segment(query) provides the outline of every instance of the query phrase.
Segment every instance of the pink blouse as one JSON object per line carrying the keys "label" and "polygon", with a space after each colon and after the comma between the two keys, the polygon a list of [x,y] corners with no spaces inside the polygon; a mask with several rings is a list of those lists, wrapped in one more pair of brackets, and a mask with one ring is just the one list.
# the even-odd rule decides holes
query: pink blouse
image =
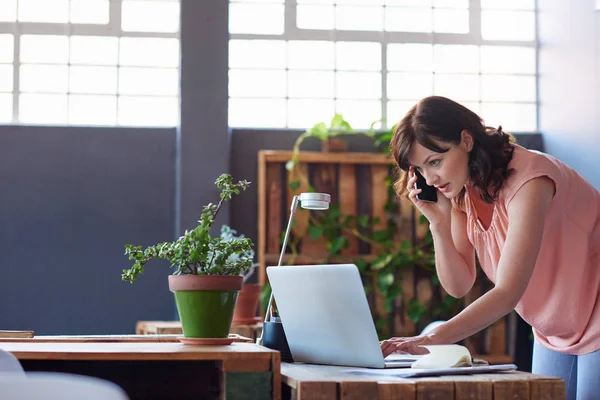
{"label": "pink blouse", "polygon": [[465,211],[467,215],[467,235],[475,249],[481,266],[488,278],[494,283],[508,229],[508,205],[518,190],[528,181],[537,177],[547,177],[554,181],[556,191],[547,213],[542,243],[530,282],[523,296],[515,308],[519,315],[533,327],[534,336],[538,342],[551,350],[569,354],[586,354],[600,349],[600,238],[600,193],[570,167],[550,155],[516,146],[513,158],[508,167],[514,170],[501,189],[496,201],[490,226],[486,231],[480,222],[468,191],[465,197]]}

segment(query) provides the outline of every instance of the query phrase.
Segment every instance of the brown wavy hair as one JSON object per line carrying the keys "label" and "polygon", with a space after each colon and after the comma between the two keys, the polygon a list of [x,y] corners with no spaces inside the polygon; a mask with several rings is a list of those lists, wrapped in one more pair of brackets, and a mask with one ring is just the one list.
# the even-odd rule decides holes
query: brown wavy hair
{"label": "brown wavy hair", "polygon": [[[487,203],[491,203],[496,199],[503,184],[512,171],[508,167],[514,152],[514,137],[502,131],[502,127],[492,128],[485,125],[483,120],[476,114],[467,108],[447,98],[438,96],[431,96],[423,99],[410,109],[403,119],[396,126],[390,145],[392,153],[398,167],[398,178],[394,185],[395,192],[400,196],[406,191],[407,173],[410,165],[407,159],[412,144],[416,142],[428,149],[438,153],[446,153],[450,148],[441,146],[446,143],[454,145],[459,145],[461,141],[461,132],[466,129],[473,137],[473,146],[469,156],[469,178],[473,186],[478,189],[482,199]],[[464,187],[455,200],[458,206],[462,207],[464,200]]]}

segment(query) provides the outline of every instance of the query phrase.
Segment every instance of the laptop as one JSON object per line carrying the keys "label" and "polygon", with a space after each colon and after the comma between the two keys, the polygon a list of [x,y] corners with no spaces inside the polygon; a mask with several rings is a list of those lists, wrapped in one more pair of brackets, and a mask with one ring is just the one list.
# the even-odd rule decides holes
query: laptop
{"label": "laptop", "polygon": [[295,362],[331,365],[377,368],[391,368],[408,367],[420,356],[406,355],[392,355],[384,359],[375,327],[358,269],[354,264],[336,264],[330,265],[289,266],[270,267],[266,269],[291,353]]}

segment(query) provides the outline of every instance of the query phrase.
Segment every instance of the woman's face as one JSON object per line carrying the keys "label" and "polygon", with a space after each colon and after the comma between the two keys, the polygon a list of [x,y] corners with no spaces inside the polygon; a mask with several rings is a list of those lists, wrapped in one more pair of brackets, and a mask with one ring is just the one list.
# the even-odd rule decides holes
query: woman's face
{"label": "woman's face", "polygon": [[472,147],[472,136],[463,130],[461,143],[457,146],[447,143],[435,141],[441,147],[450,149],[445,153],[440,153],[430,150],[416,142],[413,143],[408,154],[408,160],[411,165],[420,172],[430,186],[435,186],[445,197],[450,199],[456,197],[467,183],[469,178],[469,170],[468,165],[469,157],[469,153]]}

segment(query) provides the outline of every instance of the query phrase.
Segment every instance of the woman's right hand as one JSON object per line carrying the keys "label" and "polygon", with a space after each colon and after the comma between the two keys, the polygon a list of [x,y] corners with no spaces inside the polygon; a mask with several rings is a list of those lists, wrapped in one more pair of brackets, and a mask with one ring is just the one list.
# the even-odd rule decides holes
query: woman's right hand
{"label": "woman's right hand", "polygon": [[451,201],[438,191],[437,202],[433,203],[419,200],[416,196],[423,190],[414,188],[417,180],[413,165],[408,169],[408,178],[407,185],[408,197],[428,220],[432,225],[449,222],[452,208]]}

